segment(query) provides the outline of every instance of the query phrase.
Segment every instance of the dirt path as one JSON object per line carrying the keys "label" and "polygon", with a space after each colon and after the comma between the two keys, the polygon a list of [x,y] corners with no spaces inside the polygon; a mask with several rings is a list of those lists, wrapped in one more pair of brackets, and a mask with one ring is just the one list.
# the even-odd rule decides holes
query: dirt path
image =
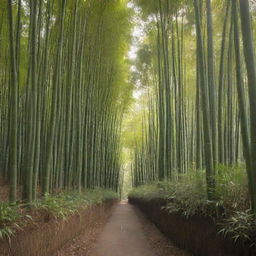
{"label": "dirt path", "polygon": [[115,208],[113,213],[101,235],[95,249],[95,254],[90,256],[163,256],[186,256],[189,255],[174,246],[158,231],[156,227],[147,220],[145,218],[139,210],[126,202],[123,202]]}
{"label": "dirt path", "polygon": [[72,240],[63,247],[55,256],[188,256],[190,255],[173,245],[150,221],[146,219],[140,210],[126,202],[122,202],[115,207],[110,218],[106,215],[104,219],[98,221],[97,225],[92,228],[88,227],[81,235]]}
{"label": "dirt path", "polygon": [[134,207],[126,203],[121,203],[116,207],[99,240],[96,251],[97,256],[154,256],[145,236],[138,218],[135,212]]}

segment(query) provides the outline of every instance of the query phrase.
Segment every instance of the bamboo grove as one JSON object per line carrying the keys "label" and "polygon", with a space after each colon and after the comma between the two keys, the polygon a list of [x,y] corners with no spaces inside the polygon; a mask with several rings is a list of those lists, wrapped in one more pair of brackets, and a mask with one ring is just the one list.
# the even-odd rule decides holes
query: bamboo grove
{"label": "bamboo grove", "polygon": [[129,16],[125,1],[117,0],[96,1],[92,0],[38,0],[22,1],[2,0],[0,8],[0,148],[1,153],[0,164],[0,172],[10,185],[10,200],[14,202],[18,199],[17,194],[22,189],[22,198],[28,202],[35,200],[37,196],[65,190],[76,190],[80,191],[85,188],[103,187],[117,191],[119,186],[120,174],[120,127],[122,116],[132,90],[131,86],[127,81],[125,69],[126,65],[125,55],[128,47],[130,29]]}
{"label": "bamboo grove", "polygon": [[255,147],[256,135],[256,73],[254,46],[255,46],[253,29],[255,24],[255,8],[253,1],[243,0],[199,0],[187,1],[161,0],[153,1],[137,0],[133,3],[138,6],[143,14],[143,18],[147,24],[147,35],[140,47],[135,73],[139,84],[148,89],[148,102],[143,119],[142,130],[142,143],[137,143],[134,148],[132,171],[133,175],[133,187],[157,181],[175,180],[192,170],[200,172],[205,168],[208,200],[215,200],[216,173],[220,165],[233,166],[245,162],[252,210],[256,213],[256,151]]}

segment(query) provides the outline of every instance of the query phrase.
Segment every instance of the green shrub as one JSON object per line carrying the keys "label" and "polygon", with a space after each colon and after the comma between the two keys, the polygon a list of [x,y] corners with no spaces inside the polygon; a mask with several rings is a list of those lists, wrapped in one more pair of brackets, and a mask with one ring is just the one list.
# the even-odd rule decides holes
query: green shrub
{"label": "green shrub", "polygon": [[23,211],[20,210],[20,205],[12,205],[8,203],[0,203],[0,239],[9,238],[14,232],[14,228],[20,228],[18,224],[21,218],[32,218],[26,214],[29,209],[36,210],[45,209],[49,214],[55,218],[65,219],[69,216],[78,213],[80,209],[88,207],[90,205],[101,203],[107,200],[115,200],[119,199],[118,194],[112,191],[98,188],[91,190],[87,190],[81,193],[75,192],[65,192],[55,195],[47,195],[43,198],[37,200],[32,203],[27,210]]}
{"label": "green shrub", "polygon": [[212,217],[221,227],[220,233],[226,235],[230,235],[235,241],[239,240],[251,242],[255,240],[256,228],[256,217],[250,213],[249,196],[247,182],[246,171],[243,165],[231,167],[220,165],[216,169],[216,200],[211,201],[207,200],[205,171],[203,170],[191,171],[186,174],[177,176],[176,179],[169,182],[159,182],[147,185],[140,186],[132,190],[129,195],[130,197],[139,198],[146,200],[150,200],[156,198],[166,199],[166,206],[163,207],[171,213],[177,213],[182,214],[187,217],[198,215]]}
{"label": "green shrub", "polygon": [[250,208],[250,202],[249,197],[247,180],[246,171],[245,167],[243,165],[231,167],[220,165],[217,167],[216,182],[216,196],[219,201],[223,202],[223,206],[226,213],[226,215],[230,215],[235,211],[244,211]]}
{"label": "green shrub", "polygon": [[171,188],[170,183],[165,182],[156,182],[156,183],[145,185],[143,185],[133,189],[129,194],[129,197],[140,198],[147,200],[158,199],[167,199],[168,195],[168,191],[172,189]]}
{"label": "green shrub", "polygon": [[250,242],[251,246],[255,246],[256,245],[255,241],[256,235],[256,220],[255,215],[251,214],[252,213],[248,210],[246,211],[242,211],[236,212],[231,216],[223,221],[221,224],[222,228],[219,232],[225,236],[229,235],[233,238],[234,242],[240,241],[243,242]]}
{"label": "green shrub", "polygon": [[171,183],[172,185],[172,191],[168,191],[168,202],[166,208],[169,212],[180,212],[187,217],[192,216],[197,214],[204,215],[208,215],[209,213],[208,209],[211,204],[211,202],[207,200],[206,186],[205,177],[204,171],[192,171],[185,175],[180,175],[176,181]]}
{"label": "green shrub", "polygon": [[99,188],[91,190],[87,190],[81,193],[75,192],[77,191],[71,192],[65,192],[55,195],[47,195],[42,199],[35,201],[32,206],[39,209],[41,208],[46,209],[56,218],[60,218],[65,219],[69,216],[77,213],[79,209],[88,207],[89,205],[101,203],[106,200],[114,199],[118,199],[118,194],[112,191],[106,190]]}
{"label": "green shrub", "polygon": [[0,202],[0,239],[9,238],[13,233],[13,227],[19,228],[19,226],[17,223],[21,216],[19,210],[18,206],[15,204],[11,204],[4,202]]}
{"label": "green shrub", "polygon": [[192,170],[186,174],[179,175],[173,180],[169,182],[157,182],[152,184],[140,186],[132,190],[129,195],[131,197],[143,198],[146,200],[157,198],[167,199],[167,204],[166,208],[170,212],[180,212],[188,217],[196,214],[210,216],[216,218],[232,215],[233,211],[244,211],[249,208],[248,191],[246,172],[244,166],[230,167],[220,165],[216,169],[216,200],[212,201],[207,200],[205,170]]}

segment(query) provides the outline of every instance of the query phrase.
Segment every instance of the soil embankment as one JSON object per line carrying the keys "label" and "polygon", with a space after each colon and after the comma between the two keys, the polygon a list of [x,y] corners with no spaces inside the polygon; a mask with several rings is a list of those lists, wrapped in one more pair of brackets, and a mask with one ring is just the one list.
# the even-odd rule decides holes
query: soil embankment
{"label": "soil embankment", "polygon": [[71,216],[66,220],[60,220],[41,215],[35,223],[27,226],[22,230],[18,231],[15,236],[9,240],[0,241],[0,256],[47,256],[54,255],[58,249],[65,245],[69,241],[76,237],[86,229],[92,228],[103,219],[110,215],[112,207],[117,201],[108,201],[101,204],[89,206],[88,208],[82,210],[77,214]]}
{"label": "soil embankment", "polygon": [[255,248],[251,248],[248,244],[238,243],[234,244],[233,240],[229,237],[225,237],[218,233],[219,228],[211,218],[200,216],[195,216],[188,218],[185,217],[181,214],[171,214],[162,208],[167,204],[164,200],[146,200],[135,198],[129,198],[129,202],[135,205],[143,211],[156,226],[176,244],[180,247],[190,251],[193,255],[200,256],[251,256],[256,255]]}

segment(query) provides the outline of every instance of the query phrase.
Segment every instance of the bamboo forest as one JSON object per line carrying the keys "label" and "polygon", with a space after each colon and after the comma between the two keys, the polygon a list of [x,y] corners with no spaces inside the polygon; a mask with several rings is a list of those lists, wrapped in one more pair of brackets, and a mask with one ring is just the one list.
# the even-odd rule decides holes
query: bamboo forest
{"label": "bamboo forest", "polygon": [[256,0],[0,0],[0,256],[193,256],[256,256]]}

